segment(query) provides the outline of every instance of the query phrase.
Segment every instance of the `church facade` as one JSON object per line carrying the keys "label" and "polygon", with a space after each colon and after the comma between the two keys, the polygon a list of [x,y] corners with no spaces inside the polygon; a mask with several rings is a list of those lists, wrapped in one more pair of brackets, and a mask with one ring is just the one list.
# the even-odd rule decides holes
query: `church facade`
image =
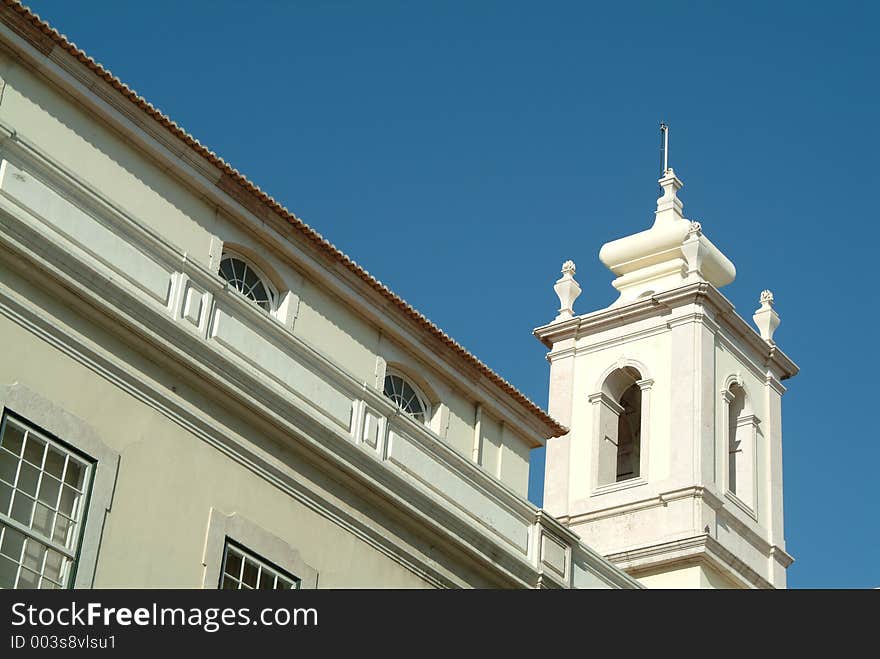
{"label": "church facade", "polygon": [[[578,289],[570,266],[556,287],[564,306],[555,322],[534,331],[551,351],[550,413],[540,408],[313,230],[15,0],[4,0],[0,9],[0,339],[5,347],[0,366],[0,588],[156,587],[266,589],[357,587],[440,588],[640,588],[646,586],[784,586],[779,408],[783,380],[797,369],[771,342],[776,317],[768,297],[761,336],[748,328],[717,290],[725,265],[687,220],[688,230],[678,240],[688,272],[676,281],[671,265],[646,298],[625,246],[608,257],[623,281],[621,301],[607,310],[576,318],[571,306]],[[526,501],[530,450],[548,445],[545,511]],[[728,442],[744,447],[722,460]]]}

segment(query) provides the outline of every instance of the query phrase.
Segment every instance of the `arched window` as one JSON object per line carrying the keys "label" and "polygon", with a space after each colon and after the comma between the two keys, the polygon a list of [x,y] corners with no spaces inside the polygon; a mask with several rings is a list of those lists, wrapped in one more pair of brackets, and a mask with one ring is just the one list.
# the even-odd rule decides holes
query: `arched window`
{"label": "arched window", "polygon": [[383,393],[403,411],[422,423],[426,423],[429,418],[430,409],[426,398],[415,385],[399,374],[388,372],[385,377]]}
{"label": "arched window", "polygon": [[639,464],[641,424],[641,391],[637,384],[633,384],[625,391],[620,400],[622,410],[618,418],[617,457],[616,481],[618,482],[640,476]]}
{"label": "arched window", "polygon": [[232,287],[254,302],[268,312],[274,311],[277,305],[277,293],[267,278],[253,265],[240,256],[232,254],[225,254],[220,263],[219,273]]}
{"label": "arched window", "polygon": [[595,434],[596,486],[602,486],[643,477],[642,438],[644,425],[643,412],[643,393],[653,381],[642,379],[640,372],[630,365],[613,370],[605,379],[599,392],[588,397],[594,406]]}
{"label": "arched window", "polygon": [[741,492],[745,483],[737,482],[744,479],[737,477],[743,473],[746,458],[743,452],[747,452],[747,441],[745,435],[745,428],[740,429],[739,420],[745,408],[745,393],[742,387],[733,383],[730,388],[730,399],[728,411],[728,488],[732,494],[737,494],[739,484]]}
{"label": "arched window", "polygon": [[754,511],[758,497],[757,458],[759,447],[759,420],[753,412],[747,392],[739,382],[734,381],[723,392],[723,399],[726,409],[725,428],[726,432],[727,480],[727,491]]}

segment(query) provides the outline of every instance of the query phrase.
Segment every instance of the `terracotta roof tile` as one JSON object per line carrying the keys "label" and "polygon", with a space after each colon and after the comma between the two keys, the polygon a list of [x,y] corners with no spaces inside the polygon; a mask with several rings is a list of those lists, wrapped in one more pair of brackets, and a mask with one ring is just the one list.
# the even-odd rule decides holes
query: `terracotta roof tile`
{"label": "terracotta roof tile", "polygon": [[173,121],[25,6],[16,0],[2,0],[5,5],[2,18],[4,23],[41,52],[48,55],[55,46],[61,47],[77,59],[196,152],[224,173],[217,185],[241,203],[253,199],[289,222],[306,238],[333,260],[341,263],[429,333],[452,350],[515,400],[530,414],[537,416],[547,427],[549,436],[557,436],[566,433],[567,429],[443,331],[420,312],[406,302],[317,232]]}

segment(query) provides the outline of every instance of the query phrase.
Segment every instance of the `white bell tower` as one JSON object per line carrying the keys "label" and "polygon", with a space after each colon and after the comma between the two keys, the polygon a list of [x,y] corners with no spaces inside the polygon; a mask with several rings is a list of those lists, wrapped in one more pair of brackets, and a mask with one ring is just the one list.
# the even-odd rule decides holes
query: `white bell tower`
{"label": "white bell tower", "polygon": [[569,434],[547,442],[544,507],[582,537],[585,542],[649,587],[784,588],[791,557],[785,550],[783,516],[781,404],[785,381],[799,369],[778,347],[772,338],[779,321],[770,291],[762,292],[752,328],[717,289],[733,281],[736,268],[704,234],[701,224],[684,219],[678,193],[683,184],[671,168],[664,169],[654,222],[651,228],[603,245],[599,258],[617,277],[612,283],[621,295],[607,308],[577,316],[572,305],[582,290],[574,280],[575,264],[567,261],[555,289],[560,300],[559,316],[533,333],[551,350],[549,413],[570,428]]}

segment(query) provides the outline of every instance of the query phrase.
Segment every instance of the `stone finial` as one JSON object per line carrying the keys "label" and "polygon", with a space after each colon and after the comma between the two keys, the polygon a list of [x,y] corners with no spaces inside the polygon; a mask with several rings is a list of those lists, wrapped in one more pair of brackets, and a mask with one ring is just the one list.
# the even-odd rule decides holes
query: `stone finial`
{"label": "stone finial", "polygon": [[774,344],[773,336],[781,321],[779,316],[773,307],[774,299],[773,293],[769,290],[763,290],[760,296],[760,306],[753,316],[753,320],[759,331],[762,338],[769,343]]}
{"label": "stone finial", "polygon": [[697,235],[701,235],[702,231],[702,227],[700,222],[696,221],[691,221],[689,227],[687,236]]}
{"label": "stone finial", "polygon": [[573,304],[582,291],[579,285],[575,280],[574,276],[576,269],[575,263],[571,260],[567,260],[562,267],[562,277],[555,282],[554,289],[559,299],[560,306],[559,312],[555,320],[558,321],[568,319],[574,317]]}
{"label": "stone finial", "polygon": [[657,201],[657,208],[655,214],[655,224],[679,221],[683,220],[683,203],[677,196],[678,191],[683,187],[683,183],[676,175],[672,167],[670,167],[658,182],[664,194]]}

